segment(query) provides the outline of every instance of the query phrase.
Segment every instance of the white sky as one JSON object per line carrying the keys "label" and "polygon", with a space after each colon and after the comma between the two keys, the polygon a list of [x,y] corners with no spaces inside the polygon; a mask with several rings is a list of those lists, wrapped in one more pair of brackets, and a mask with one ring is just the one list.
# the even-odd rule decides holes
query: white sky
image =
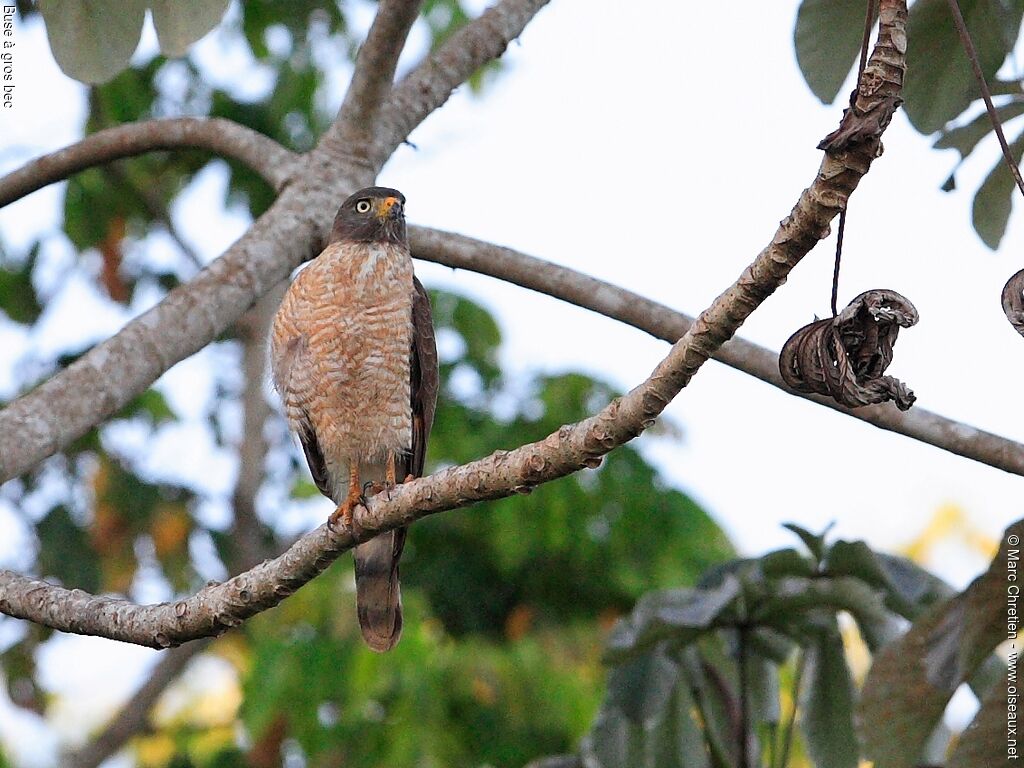
{"label": "white sky", "polygon": [[[842,106],[820,106],[801,80],[791,38],[797,3],[748,2],[724,19],[721,4],[553,0],[506,55],[506,72],[480,99],[461,91],[411,137],[418,150],[402,147],[380,178],[407,193],[410,220],[498,242],[616,283],[693,315],[733,281],[771,237],[819,166],[818,140],[837,125]],[[897,549],[916,537],[943,504],[960,505],[970,527],[993,538],[1022,514],[1021,479],[883,431],[798,399],[718,364],[708,364],[669,408],[666,416],[685,430],[685,443],[641,440],[666,477],[701,500],[744,553],[756,554],[794,541],[779,525],[791,520],[816,530],[835,520],[835,536],[866,539],[875,548]],[[889,287],[908,295],[922,313],[919,326],[901,333],[891,373],[912,385],[920,406],[1023,441],[1024,417],[1020,402],[1024,343],[1003,317],[998,295],[1007,277],[1023,266],[1024,227],[1017,216],[998,253],[989,252],[970,229],[971,196],[998,156],[991,140],[959,172],[956,193],[938,191],[956,160],[955,152],[937,153],[898,113],[886,135],[885,152],[853,196],[847,227],[840,302],[870,288]],[[646,377],[668,347],[618,323],[489,278],[423,264],[416,269],[428,285],[452,288],[477,298],[497,315],[505,335],[504,361],[509,372],[584,370],[627,389]],[[84,119],[83,89],[59,73],[48,52],[41,24],[17,27],[15,110],[0,110],[0,172],[77,139]],[[817,248],[741,330],[742,336],[777,350],[797,327],[828,311],[833,245],[831,239]],[[205,172],[173,212],[188,241],[208,259],[217,256],[246,226],[244,218],[217,216],[224,173]],[[57,185],[0,211],[0,231],[7,242],[18,245],[57,225]],[[81,285],[70,285],[51,321],[53,335],[69,323],[98,339],[116,330],[127,317],[100,310]],[[952,539],[935,548],[928,564],[939,574],[961,586],[986,566],[983,557]],[[224,50],[214,34],[196,46],[196,55],[236,83],[246,73],[244,57]],[[25,342],[0,324],[0,392]],[[127,690],[147,654],[133,652],[122,681],[110,681],[111,691]],[[84,736],[69,725],[87,716],[81,708],[60,719],[61,738]],[[111,644],[63,637],[51,653],[57,665],[61,649]],[[34,748],[22,756],[25,765],[46,764],[52,751]],[[15,726],[0,702],[0,741]],[[177,382],[192,378],[187,363],[169,376]],[[102,716],[104,706],[91,701],[88,718]],[[0,533],[12,527],[0,512]]]}

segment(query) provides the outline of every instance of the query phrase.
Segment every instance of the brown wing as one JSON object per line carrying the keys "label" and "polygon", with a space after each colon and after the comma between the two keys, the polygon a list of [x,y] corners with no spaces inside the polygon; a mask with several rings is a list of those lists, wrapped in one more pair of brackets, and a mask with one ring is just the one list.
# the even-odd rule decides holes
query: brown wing
{"label": "brown wing", "polygon": [[[405,476],[422,477],[428,440],[433,421],[439,385],[439,373],[436,343],[429,298],[421,282],[415,276],[412,313],[413,325],[410,374],[411,379],[412,432],[410,453],[405,459],[399,473],[399,481],[404,480]],[[407,528],[401,528],[394,531],[393,553],[397,576],[397,563],[405,543]]]}
{"label": "brown wing", "polygon": [[409,459],[408,473],[416,477],[422,476],[429,433],[432,426],[439,386],[438,358],[429,297],[419,280],[414,277],[412,360],[411,368],[412,434],[411,453]]}

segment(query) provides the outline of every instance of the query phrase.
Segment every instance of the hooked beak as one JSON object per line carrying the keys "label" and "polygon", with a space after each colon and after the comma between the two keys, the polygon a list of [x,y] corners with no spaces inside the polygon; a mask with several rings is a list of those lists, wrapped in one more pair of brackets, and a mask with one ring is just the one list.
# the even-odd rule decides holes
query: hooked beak
{"label": "hooked beak", "polygon": [[399,219],[402,215],[402,205],[399,199],[390,195],[379,204],[377,212],[377,217],[382,223],[389,219]]}

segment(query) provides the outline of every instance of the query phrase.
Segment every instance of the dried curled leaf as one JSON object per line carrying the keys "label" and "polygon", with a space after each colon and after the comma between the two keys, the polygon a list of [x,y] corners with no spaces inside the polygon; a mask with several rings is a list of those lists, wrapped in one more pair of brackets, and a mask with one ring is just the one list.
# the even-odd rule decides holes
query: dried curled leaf
{"label": "dried curled leaf", "polygon": [[[829,152],[836,152],[846,149],[849,145],[879,139],[891,120],[896,110],[902,103],[902,99],[897,96],[877,93],[881,82],[878,78],[864,77],[859,87],[852,92],[849,107],[845,110],[839,127],[819,142],[816,148]],[[860,103],[858,97],[862,97],[866,104]]]}
{"label": "dried curled leaf", "polygon": [[912,391],[895,377],[882,375],[893,359],[893,349],[900,327],[909,327],[917,323],[919,315],[911,302],[895,291],[879,289],[861,293],[836,317],[817,321],[803,327],[790,337],[780,354],[780,372],[787,385],[800,392],[828,395],[847,407],[855,407],[893,400],[900,410],[908,410],[916,399]]}
{"label": "dried curled leaf", "polygon": [[1012,276],[1004,286],[1001,297],[1002,306],[1008,320],[1017,332],[1024,337],[1024,269]]}

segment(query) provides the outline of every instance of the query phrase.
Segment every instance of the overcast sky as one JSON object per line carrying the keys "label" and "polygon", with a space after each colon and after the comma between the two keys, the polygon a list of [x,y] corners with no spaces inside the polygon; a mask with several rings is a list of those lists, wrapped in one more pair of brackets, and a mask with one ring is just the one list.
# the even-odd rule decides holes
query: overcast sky
{"label": "overcast sky", "polygon": [[[819,166],[817,141],[838,123],[842,106],[821,106],[803,83],[793,55],[792,32],[797,3],[746,2],[724,14],[722,4],[597,0],[555,0],[508,51],[505,72],[480,98],[461,91],[411,137],[417,148],[402,147],[379,179],[406,192],[409,220],[494,241],[613,282],[694,315],[732,282],[769,240]],[[665,477],[704,504],[746,554],[793,543],[780,524],[792,520],[817,531],[835,520],[834,534],[895,551],[913,541],[942,508],[962,511],[965,528],[994,543],[1005,525],[1022,516],[1021,479],[820,408],[715,363],[707,365],[666,412],[684,431],[684,441],[640,440]],[[869,288],[892,288],[910,297],[921,313],[921,323],[901,333],[890,372],[911,385],[921,407],[1024,441],[1024,411],[1020,403],[1024,342],[1008,325],[998,302],[1007,276],[1024,266],[1024,227],[1015,216],[999,253],[987,250],[970,228],[971,197],[998,155],[989,139],[958,174],[959,190],[948,195],[938,189],[956,162],[955,152],[938,153],[898,113],[885,137],[885,152],[853,196],[847,226],[840,303]],[[505,336],[504,361],[511,375],[584,369],[625,389],[644,379],[668,347],[618,323],[489,278],[418,263],[423,282],[471,294],[496,313]],[[39,22],[17,28],[16,109],[0,111],[0,172],[77,139],[84,119],[84,89],[56,70]],[[817,248],[741,330],[742,336],[777,350],[797,327],[828,313],[833,244],[831,238]],[[0,322],[0,392],[10,385],[10,366],[32,344],[58,349],[69,326],[98,340],[115,331],[127,318],[90,295],[85,279],[66,281],[44,333],[28,341]],[[226,175],[219,166],[201,174],[172,213],[193,248],[212,260],[246,228],[244,216],[218,214]],[[121,669],[85,670],[50,682],[76,699],[75,686],[95,690],[98,673],[111,683],[108,701],[71,709],[59,717],[62,737],[80,737],[153,658],[149,651],[119,646]],[[16,247],[57,226],[62,186],[54,186],[0,211],[0,237]],[[957,535],[938,541],[926,564],[961,587],[986,566],[983,554]],[[226,82],[260,82],[216,32],[198,44],[193,54]],[[68,669],[78,650],[110,645],[107,641],[61,638],[48,650],[54,669]],[[181,385],[175,406],[187,411],[203,359],[184,362],[167,376]],[[14,524],[0,512],[0,555],[16,563]],[[202,455],[195,472],[224,461],[221,482],[230,487],[233,467],[224,457]],[[417,30],[406,65],[422,50],[423,33]],[[75,262],[69,246],[57,244],[67,266]],[[153,33],[148,27],[142,50],[153,50]],[[156,237],[149,246],[173,250]]]}

